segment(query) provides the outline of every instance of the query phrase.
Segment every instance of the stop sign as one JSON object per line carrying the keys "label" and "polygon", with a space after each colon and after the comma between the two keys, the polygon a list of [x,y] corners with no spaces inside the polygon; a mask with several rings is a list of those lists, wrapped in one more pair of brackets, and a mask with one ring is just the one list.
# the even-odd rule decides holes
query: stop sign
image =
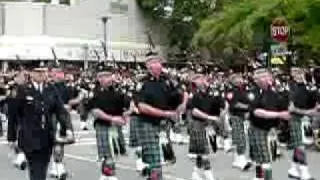
{"label": "stop sign", "polygon": [[271,35],[274,40],[280,42],[287,42],[288,40],[289,35],[289,31],[290,31],[287,23],[285,19],[283,18],[277,18],[273,20],[271,27]]}

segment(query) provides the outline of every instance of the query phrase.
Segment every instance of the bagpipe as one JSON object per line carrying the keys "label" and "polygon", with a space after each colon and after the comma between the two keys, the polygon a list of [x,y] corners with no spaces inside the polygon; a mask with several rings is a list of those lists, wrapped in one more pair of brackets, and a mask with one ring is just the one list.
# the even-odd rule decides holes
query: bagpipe
{"label": "bagpipe", "polygon": [[271,158],[274,162],[278,157],[279,159],[279,152],[278,141],[278,137],[276,129],[271,129],[269,133],[268,134],[267,138],[268,148],[268,152],[270,153],[271,157]]}
{"label": "bagpipe", "polygon": [[[57,121],[57,117],[55,117],[56,121],[54,129],[54,143],[57,145],[67,145],[74,144],[75,142],[75,137],[71,120],[70,114],[67,111],[65,117],[65,121]],[[66,128],[68,123],[71,127]]]}
{"label": "bagpipe", "polygon": [[122,127],[116,126],[111,126],[108,131],[108,141],[110,150],[112,157],[114,157],[120,155],[125,155],[126,153],[125,141],[124,136],[122,131]]}
{"label": "bagpipe", "polygon": [[312,119],[308,116],[305,116],[301,118],[301,124],[302,136],[302,140],[303,144],[309,146],[314,144],[315,143],[314,139],[314,137],[315,139],[314,134],[311,124]]}
{"label": "bagpipe", "polygon": [[159,136],[160,150],[162,155],[162,159],[161,157],[163,163],[170,163],[174,164],[176,162],[176,158],[175,153],[173,149],[171,140],[170,139],[169,132],[167,131],[161,130]]}
{"label": "bagpipe", "polygon": [[73,130],[68,130],[64,133],[63,133],[59,130],[57,130],[55,134],[55,141],[54,139],[55,144],[66,145],[74,144],[75,142],[75,136]]}

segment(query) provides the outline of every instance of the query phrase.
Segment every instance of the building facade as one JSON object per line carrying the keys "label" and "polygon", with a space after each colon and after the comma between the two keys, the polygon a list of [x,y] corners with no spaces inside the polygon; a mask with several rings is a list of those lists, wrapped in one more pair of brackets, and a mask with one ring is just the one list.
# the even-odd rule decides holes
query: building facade
{"label": "building facade", "polygon": [[[143,61],[144,55],[148,50],[147,37],[145,33],[148,26],[145,19],[141,14],[134,0],[72,0],[70,6],[58,4],[54,1],[50,3],[14,2],[1,2],[0,7],[0,60],[5,61],[15,60],[18,57],[24,60],[48,60],[53,59],[53,51],[57,58],[61,60],[72,60],[77,61],[82,60],[91,61],[95,61],[102,57],[107,60],[128,61]],[[105,29],[102,21],[102,17],[109,17]],[[105,44],[107,51],[107,57],[103,47]],[[157,45],[157,50],[161,52],[161,47]],[[105,39],[106,35],[106,44],[103,43]]]}

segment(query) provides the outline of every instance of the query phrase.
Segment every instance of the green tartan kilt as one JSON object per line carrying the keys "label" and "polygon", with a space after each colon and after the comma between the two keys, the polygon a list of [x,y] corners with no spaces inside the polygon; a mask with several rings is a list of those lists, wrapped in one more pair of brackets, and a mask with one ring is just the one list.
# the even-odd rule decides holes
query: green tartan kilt
{"label": "green tartan kilt", "polygon": [[112,154],[109,142],[109,126],[98,123],[95,124],[95,125],[97,145],[98,155],[99,159],[108,158],[112,158]]}
{"label": "green tartan kilt", "polygon": [[289,132],[290,134],[288,143],[288,147],[289,149],[293,149],[295,148],[303,145],[302,136],[302,131],[301,127],[302,123],[301,118],[303,118],[303,116],[301,115],[292,114],[292,118],[288,121],[289,127]]}
{"label": "green tartan kilt", "polygon": [[250,157],[252,160],[253,161],[260,164],[265,163],[270,163],[271,161],[271,155],[269,151],[268,140],[268,133],[270,133],[266,130],[261,129],[253,126],[251,124],[248,130],[249,141]]}
{"label": "green tartan kilt", "polygon": [[138,133],[137,129],[139,128],[139,122],[140,124],[139,116],[135,116],[135,115],[131,117],[130,123],[130,127],[129,134],[130,132],[129,139],[129,146],[132,147],[136,147],[140,146],[139,138],[138,137]]}
{"label": "green tartan kilt", "polygon": [[230,117],[230,121],[232,129],[232,141],[233,145],[235,145],[237,149],[240,153],[244,153],[244,152],[246,148],[246,140],[244,126],[244,120],[243,118],[239,116],[235,116],[231,115]]}
{"label": "green tartan kilt", "polygon": [[156,168],[160,168],[161,166],[160,142],[159,140],[160,126],[147,122],[143,121],[139,121],[139,126],[136,127],[137,135],[140,144],[142,148],[142,161]]}
{"label": "green tartan kilt", "polygon": [[209,143],[207,137],[206,127],[205,123],[194,120],[191,123],[190,129],[189,132],[190,139],[189,148],[189,153],[201,155],[205,155],[209,154]]}

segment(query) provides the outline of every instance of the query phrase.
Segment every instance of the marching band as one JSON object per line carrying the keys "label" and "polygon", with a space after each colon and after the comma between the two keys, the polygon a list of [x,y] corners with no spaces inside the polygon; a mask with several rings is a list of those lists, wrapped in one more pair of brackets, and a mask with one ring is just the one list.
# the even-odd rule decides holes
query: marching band
{"label": "marching band", "polygon": [[[320,90],[319,73],[311,75],[301,68],[292,68],[290,74],[285,75],[262,67],[257,68],[249,73],[219,73],[215,70],[207,69],[205,73],[199,65],[185,68],[164,68],[163,58],[154,53],[149,53],[146,58],[145,69],[138,67],[126,70],[127,73],[120,73],[122,69],[106,63],[99,63],[94,74],[90,76],[84,74],[77,77],[70,70],[57,67],[48,69],[47,67],[39,66],[13,74],[3,74],[0,78],[0,137],[4,132],[3,124],[7,121],[7,140],[15,155],[13,164],[20,169],[28,169],[29,180],[45,180],[48,172],[54,178],[63,180],[69,178],[67,170],[63,162],[64,147],[75,142],[74,132],[70,115],[71,110],[78,110],[81,118],[81,129],[88,130],[88,118],[93,116],[98,158],[101,168],[101,180],[117,180],[116,163],[116,155],[127,155],[127,145],[136,151],[136,170],[149,180],[163,180],[162,165],[167,164],[175,164],[177,160],[173,146],[173,142],[189,143],[189,158],[195,163],[189,178],[193,180],[214,180],[218,178],[214,173],[211,158],[221,147],[226,152],[233,152],[234,158],[231,166],[245,172],[255,166],[256,175],[253,180],[269,180],[276,179],[277,174],[272,173],[272,162],[281,156],[281,145],[285,144],[291,153],[288,178],[304,180],[314,180],[309,170],[306,155],[306,148],[314,144],[320,150],[320,136],[319,127],[320,108],[319,104]],[[179,134],[182,124],[187,127],[188,136]],[[129,141],[127,143],[123,128],[129,126]]]}

